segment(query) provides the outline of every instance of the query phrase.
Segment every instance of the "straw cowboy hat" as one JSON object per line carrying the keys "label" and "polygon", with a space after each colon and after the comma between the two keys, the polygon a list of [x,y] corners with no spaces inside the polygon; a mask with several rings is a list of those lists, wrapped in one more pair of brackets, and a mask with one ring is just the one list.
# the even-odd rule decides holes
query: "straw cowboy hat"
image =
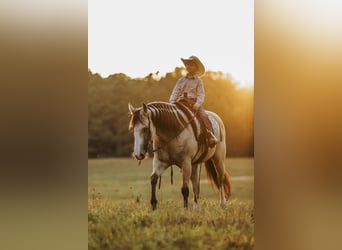
{"label": "straw cowboy hat", "polygon": [[181,59],[183,62],[185,64],[190,61],[194,63],[196,64],[194,65],[196,65],[198,69],[197,68],[196,74],[199,76],[203,75],[205,72],[205,68],[201,61],[200,61],[198,57],[194,56],[191,56],[187,59],[181,58]]}

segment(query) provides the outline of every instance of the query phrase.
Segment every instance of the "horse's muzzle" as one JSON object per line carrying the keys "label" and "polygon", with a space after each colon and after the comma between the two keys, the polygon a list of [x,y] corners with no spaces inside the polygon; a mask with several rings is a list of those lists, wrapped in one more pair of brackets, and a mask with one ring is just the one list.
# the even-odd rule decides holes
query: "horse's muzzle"
{"label": "horse's muzzle", "polygon": [[133,153],[133,157],[138,160],[143,160],[145,158],[145,154],[139,153],[141,154],[136,155],[138,154]]}

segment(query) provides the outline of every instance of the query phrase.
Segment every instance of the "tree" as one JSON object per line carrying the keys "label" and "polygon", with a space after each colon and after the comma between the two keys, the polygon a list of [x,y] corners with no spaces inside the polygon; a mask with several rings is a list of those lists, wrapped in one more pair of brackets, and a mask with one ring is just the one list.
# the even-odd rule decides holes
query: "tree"
{"label": "tree", "polygon": [[[171,72],[162,77],[155,77],[152,73],[143,78],[132,78],[122,73],[113,74],[104,79],[98,74],[94,74],[88,70],[88,157],[119,156],[130,156],[133,146],[133,136],[128,130],[128,112],[127,105],[129,101],[135,106],[140,106],[144,103],[155,101],[168,101],[171,92],[177,80],[185,73],[184,68],[177,67]],[[220,72],[209,72],[202,77],[206,92],[206,99],[204,104],[204,108],[216,112],[222,119],[226,127],[227,137],[227,152],[228,156],[237,156],[241,157],[254,156],[253,120],[254,120],[254,90],[238,89],[230,77]]]}

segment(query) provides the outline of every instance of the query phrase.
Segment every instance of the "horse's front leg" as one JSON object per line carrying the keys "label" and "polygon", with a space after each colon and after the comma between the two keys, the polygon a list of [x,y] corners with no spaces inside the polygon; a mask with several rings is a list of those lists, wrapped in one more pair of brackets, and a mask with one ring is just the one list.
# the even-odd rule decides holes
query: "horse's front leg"
{"label": "horse's front leg", "polygon": [[153,163],[153,171],[151,175],[151,200],[152,210],[154,210],[157,208],[157,204],[158,202],[156,196],[156,188],[159,176],[161,176],[164,171],[168,166],[168,164],[160,161],[155,157],[154,156]]}
{"label": "horse's front leg", "polygon": [[157,202],[158,202],[156,198],[156,187],[158,179],[158,175],[154,173],[154,174],[151,175],[151,200],[152,210],[155,210],[157,206]]}

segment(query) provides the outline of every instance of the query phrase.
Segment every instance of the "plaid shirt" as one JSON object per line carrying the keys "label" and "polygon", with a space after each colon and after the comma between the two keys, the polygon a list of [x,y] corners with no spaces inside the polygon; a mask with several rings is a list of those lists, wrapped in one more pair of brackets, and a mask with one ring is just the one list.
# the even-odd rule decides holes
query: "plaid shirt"
{"label": "plaid shirt", "polygon": [[196,99],[196,103],[201,106],[204,101],[205,95],[204,87],[202,81],[199,77],[195,76],[190,78],[188,77],[181,77],[177,82],[172,92],[170,97],[169,102],[173,103],[179,100],[180,96],[181,98],[185,92],[187,93],[187,97],[191,99]]}

